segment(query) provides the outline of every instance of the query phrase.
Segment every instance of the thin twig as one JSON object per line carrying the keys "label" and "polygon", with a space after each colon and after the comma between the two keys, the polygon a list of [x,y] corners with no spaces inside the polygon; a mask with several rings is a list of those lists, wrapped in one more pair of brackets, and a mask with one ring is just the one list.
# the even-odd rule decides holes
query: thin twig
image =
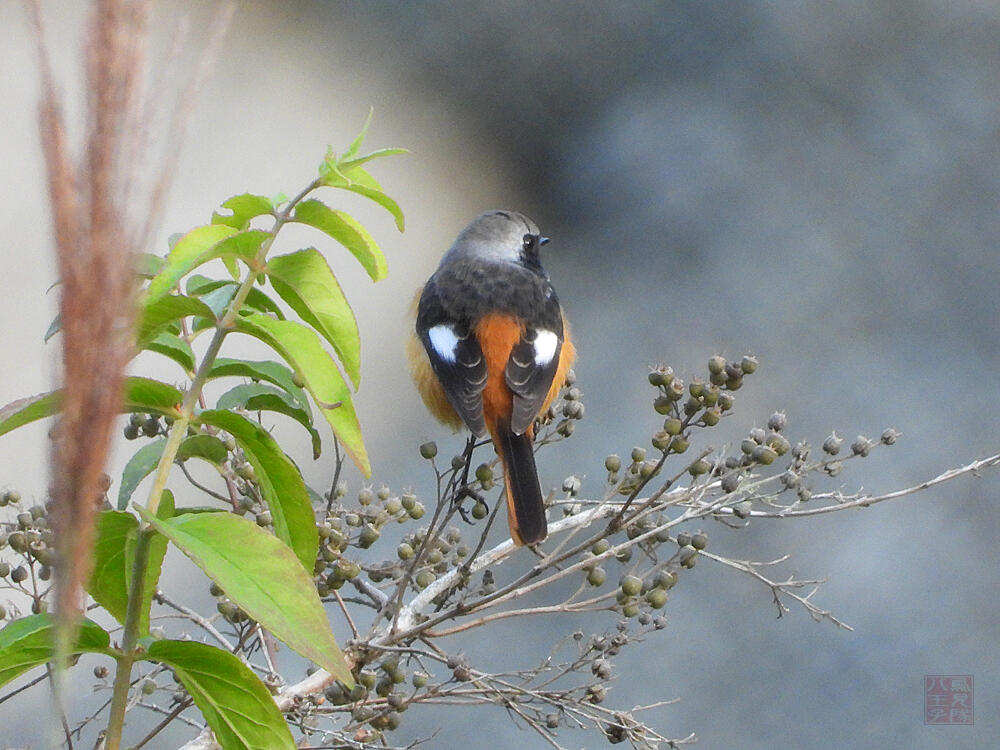
{"label": "thin twig", "polygon": [[154,596],[155,600],[160,604],[167,606],[181,613],[188,619],[196,624],[207,632],[214,638],[226,649],[231,652],[235,652],[235,648],[231,642],[217,630],[209,619],[202,616],[198,613],[182,604],[176,602],[166,595],[161,589],[156,589]]}
{"label": "thin twig", "polygon": [[430,630],[425,631],[428,637],[442,637],[451,635],[484,625],[490,622],[509,618],[536,615],[573,613],[607,608],[595,606],[602,601],[613,599],[617,593],[613,590],[581,602],[556,604],[496,612],[455,626],[450,628]]}
{"label": "thin twig", "polygon": [[1000,465],[1000,453],[975,461],[961,467],[945,471],[933,478],[903,489],[876,495],[865,494],[849,495],[834,493],[827,495],[818,494],[813,496],[813,500],[820,500],[827,496],[839,501],[835,504],[780,512],[751,511],[750,516],[754,518],[797,518],[817,515],[855,508],[865,508],[879,503],[904,497],[930,488],[947,481],[969,474],[977,475],[980,470]]}
{"label": "thin twig", "polygon": [[188,697],[178,703],[178,704],[171,712],[144,737],[135,745],[130,750],[140,750],[160,732],[165,728],[187,708],[191,706],[194,702]]}
{"label": "thin twig", "polygon": [[359,631],[358,630],[349,611],[340,595],[339,591],[334,590],[335,597],[348,623],[354,638],[356,639],[360,637]]}
{"label": "thin twig", "polygon": [[17,695],[42,682],[49,678],[48,671],[46,673],[13,690],[0,698],[0,704],[3,703]]}
{"label": "thin twig", "polygon": [[177,462],[183,474],[194,487],[208,495],[229,505],[233,504],[230,498],[216,492],[201,484],[193,478],[186,466],[186,462]]}

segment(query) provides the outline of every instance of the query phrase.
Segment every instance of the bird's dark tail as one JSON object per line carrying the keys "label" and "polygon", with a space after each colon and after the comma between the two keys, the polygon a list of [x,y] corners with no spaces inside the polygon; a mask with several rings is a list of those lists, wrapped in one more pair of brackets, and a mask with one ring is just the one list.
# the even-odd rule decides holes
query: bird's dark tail
{"label": "bird's dark tail", "polygon": [[500,456],[504,469],[510,531],[516,545],[530,545],[541,541],[548,535],[544,504],[537,474],[533,448],[533,429],[519,435],[511,430],[509,424],[501,421],[496,424],[494,441],[500,450]]}

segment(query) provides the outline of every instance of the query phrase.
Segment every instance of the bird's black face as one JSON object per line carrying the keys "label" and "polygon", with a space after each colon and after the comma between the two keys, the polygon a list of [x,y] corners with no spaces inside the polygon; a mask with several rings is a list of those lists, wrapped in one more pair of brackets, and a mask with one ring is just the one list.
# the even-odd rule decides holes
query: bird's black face
{"label": "bird's black face", "polygon": [[534,234],[529,233],[524,235],[522,240],[521,261],[527,267],[538,272],[542,272],[539,249],[543,245],[549,242],[549,238]]}

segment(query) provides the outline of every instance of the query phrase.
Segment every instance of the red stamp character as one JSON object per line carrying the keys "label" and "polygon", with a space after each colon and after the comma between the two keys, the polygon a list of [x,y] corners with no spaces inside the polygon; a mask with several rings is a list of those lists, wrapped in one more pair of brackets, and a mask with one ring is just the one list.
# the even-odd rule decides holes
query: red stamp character
{"label": "red stamp character", "polygon": [[924,675],[924,724],[974,725],[974,691],[972,675]]}

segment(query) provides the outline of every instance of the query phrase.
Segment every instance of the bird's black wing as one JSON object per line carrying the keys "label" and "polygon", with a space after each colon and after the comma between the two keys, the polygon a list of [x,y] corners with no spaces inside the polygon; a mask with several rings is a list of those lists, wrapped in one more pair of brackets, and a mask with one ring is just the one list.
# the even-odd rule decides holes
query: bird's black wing
{"label": "bird's black wing", "polygon": [[440,382],[449,401],[471,432],[478,437],[487,433],[483,412],[482,393],[487,381],[487,369],[483,354],[469,321],[450,316],[442,303],[437,286],[433,279],[426,286],[419,302],[416,329],[418,336],[424,347],[434,372]]}
{"label": "bird's black wing", "polygon": [[557,371],[562,345],[562,335],[550,330],[527,327],[519,342],[513,348],[505,369],[505,380],[514,395],[510,429],[517,435],[524,433],[538,417]]}

